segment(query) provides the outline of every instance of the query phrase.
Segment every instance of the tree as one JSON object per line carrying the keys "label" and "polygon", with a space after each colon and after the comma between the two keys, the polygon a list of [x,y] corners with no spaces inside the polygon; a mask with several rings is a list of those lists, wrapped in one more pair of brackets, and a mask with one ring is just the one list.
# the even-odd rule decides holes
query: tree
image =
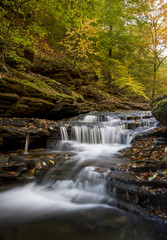
{"label": "tree", "polygon": [[113,92],[113,87],[117,86],[117,88],[122,90],[125,95],[133,94],[146,97],[144,93],[144,87],[138,83],[131,72],[131,66],[134,61],[132,58],[136,49],[136,43],[134,34],[132,36],[131,25],[133,29],[134,16],[129,15],[129,3],[125,4],[125,1],[121,0],[117,1],[115,0],[111,1],[107,0],[103,0],[101,5],[101,9],[99,9],[101,15],[100,19],[101,29],[99,41],[100,42],[99,47],[100,54],[98,68],[95,69],[99,77],[99,84],[105,88],[109,92]]}
{"label": "tree", "polygon": [[150,40],[149,47],[153,55],[153,81],[152,92],[152,96],[151,100],[153,100],[155,96],[155,89],[157,78],[157,72],[159,68],[163,62],[167,57],[167,55],[163,55],[163,54],[167,48],[167,4],[166,2],[165,4],[163,0],[155,1],[157,0],[149,0],[149,7],[150,7],[149,11],[146,11],[142,14],[144,14],[144,18],[147,23],[148,30],[149,32],[149,36]]}
{"label": "tree", "polygon": [[[24,41],[25,31],[24,26],[28,19],[34,14],[34,10],[38,2],[38,0],[2,0],[1,2],[0,9],[2,10],[1,13],[0,18],[1,22],[0,27],[1,38],[0,49],[0,66],[1,70],[7,71],[7,69],[5,63],[5,56],[7,49],[7,47],[12,45],[12,43],[16,43],[17,44],[21,42],[23,43]],[[21,31],[19,31],[22,26],[23,37],[21,37],[20,32]],[[27,38],[25,41],[28,41]]]}
{"label": "tree", "polygon": [[86,18],[88,19],[83,19],[79,22],[77,27],[73,27],[69,26],[66,33],[66,37],[64,39],[61,43],[65,49],[66,56],[70,58],[72,60],[73,66],[74,71],[75,69],[77,64],[81,62],[86,61],[91,55],[95,55],[96,53],[94,49],[95,41],[98,35],[98,29],[94,24],[96,20],[97,19],[90,19]]}

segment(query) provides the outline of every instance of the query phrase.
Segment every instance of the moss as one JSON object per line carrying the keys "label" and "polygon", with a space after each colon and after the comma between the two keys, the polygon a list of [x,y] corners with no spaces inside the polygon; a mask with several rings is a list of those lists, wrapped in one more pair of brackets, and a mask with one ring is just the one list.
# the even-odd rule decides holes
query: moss
{"label": "moss", "polygon": [[2,79],[2,83],[5,84],[5,82],[14,83],[18,83],[19,85],[19,81],[16,79],[7,77],[3,77]]}
{"label": "moss", "polygon": [[152,106],[153,106],[153,110],[152,110],[154,113],[155,114],[160,112],[163,111],[164,105],[167,105],[167,99],[165,99],[167,98],[163,99],[159,101],[154,102]]}
{"label": "moss", "polygon": [[[10,90],[16,91],[20,92],[18,93],[22,92],[22,94],[26,94],[27,95],[32,94],[36,94],[39,96],[49,98],[53,98],[53,99],[57,98],[61,98],[68,97],[64,94],[60,94],[53,89],[45,83],[36,78],[32,79],[31,77],[31,81],[30,81],[26,79],[20,79],[20,80],[12,78],[7,77],[3,77],[5,78],[0,79],[0,82],[3,86],[9,87]],[[13,84],[11,85],[9,86],[9,84]],[[13,86],[14,85],[16,86]]]}
{"label": "moss", "polygon": [[30,68],[32,64],[31,63],[28,59],[18,56],[16,52],[14,51],[10,51],[10,53],[9,51],[5,57],[5,62],[11,67],[15,68],[19,70],[23,70],[28,69]]}
{"label": "moss", "polygon": [[84,101],[84,100],[83,96],[73,91],[72,92],[72,96],[75,100],[75,101],[79,103],[83,103]]}
{"label": "moss", "polygon": [[65,101],[70,103],[77,102],[79,103],[84,102],[84,98],[79,94],[73,91],[67,87],[59,83],[52,79],[46,78],[48,77],[36,76],[36,77],[13,70],[12,72],[14,76],[13,78],[9,77],[6,77],[0,78],[0,90],[3,91],[8,88],[9,92],[13,92],[18,93],[19,96],[32,96],[52,101],[54,103]]}

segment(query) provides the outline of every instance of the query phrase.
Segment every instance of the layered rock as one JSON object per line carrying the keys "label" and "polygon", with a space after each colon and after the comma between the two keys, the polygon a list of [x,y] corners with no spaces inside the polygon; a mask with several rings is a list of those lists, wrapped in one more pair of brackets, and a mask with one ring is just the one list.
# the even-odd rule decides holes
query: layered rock
{"label": "layered rock", "polygon": [[44,148],[46,149],[48,145],[49,147],[49,142],[51,142],[56,139],[57,141],[61,139],[59,126],[58,125],[55,121],[43,120],[39,119],[21,118],[1,118],[0,121],[0,152],[19,151],[24,153],[25,149],[26,140],[28,137],[28,141],[29,149],[40,148]]}
{"label": "layered rock", "polygon": [[17,73],[17,77],[0,77],[0,117],[27,117],[44,118],[56,120],[77,115],[82,112],[82,106],[80,110],[81,103],[84,102],[82,96],[74,92],[69,88],[59,83],[54,80],[44,77],[40,76],[33,76]]}

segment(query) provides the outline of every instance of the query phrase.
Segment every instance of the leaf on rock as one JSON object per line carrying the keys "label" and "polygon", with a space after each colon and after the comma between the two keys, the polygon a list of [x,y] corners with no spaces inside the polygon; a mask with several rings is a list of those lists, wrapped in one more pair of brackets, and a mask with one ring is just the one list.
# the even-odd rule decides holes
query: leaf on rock
{"label": "leaf on rock", "polygon": [[156,174],[155,172],[153,176],[148,178],[149,181],[151,181],[155,178],[157,177],[158,173],[156,171]]}
{"label": "leaf on rock", "polygon": [[55,162],[53,160],[49,160],[50,163],[54,164]]}
{"label": "leaf on rock", "polygon": [[130,198],[129,193],[127,191],[126,194],[126,200],[128,200],[129,202]]}
{"label": "leaf on rock", "polygon": [[33,175],[35,170],[36,169],[30,169],[29,172],[29,174]]}
{"label": "leaf on rock", "polygon": [[16,172],[9,172],[10,175],[12,175],[16,174]]}

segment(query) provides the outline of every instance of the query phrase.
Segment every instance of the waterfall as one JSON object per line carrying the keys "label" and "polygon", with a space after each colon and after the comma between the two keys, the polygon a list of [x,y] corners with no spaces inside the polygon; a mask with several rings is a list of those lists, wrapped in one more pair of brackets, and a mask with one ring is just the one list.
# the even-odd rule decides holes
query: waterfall
{"label": "waterfall", "polygon": [[[0,193],[0,239],[7,239],[6,236],[13,240],[24,239],[30,231],[32,239],[36,239],[36,233],[38,233],[40,239],[45,240],[47,235],[49,239],[78,239],[78,235],[82,240],[89,239],[113,239],[117,240],[126,239],[149,239],[158,240],[159,238],[148,237],[141,229],[141,223],[130,215],[119,209],[117,202],[117,189],[111,183],[110,178],[114,168],[118,170],[130,163],[119,158],[119,151],[128,146],[135,135],[146,129],[149,131],[149,126],[153,125],[155,120],[148,124],[146,119],[142,118],[138,119],[133,115],[126,119],[126,115],[114,116],[101,113],[98,116],[90,115],[81,122],[71,122],[66,125],[60,127],[62,141],[54,146],[53,152],[48,153],[40,153],[40,159],[38,155],[33,155],[37,161],[41,161],[46,164],[41,169],[37,169],[36,176],[38,184],[32,183],[6,191]],[[29,139],[30,135],[26,134],[25,153],[28,152]],[[142,223],[147,230],[146,222]]]}
{"label": "waterfall", "polygon": [[68,141],[69,139],[66,127],[60,127],[61,137],[63,141]]}
{"label": "waterfall", "polygon": [[24,150],[24,154],[28,154],[28,150],[29,144],[30,133],[28,133],[30,132],[26,133],[25,146]]}
{"label": "waterfall", "polygon": [[86,115],[82,121],[85,122],[97,122],[98,120],[98,116],[90,115]]}
{"label": "waterfall", "polygon": [[[137,112],[137,116],[133,113],[127,115],[122,113],[115,115],[112,113],[108,114],[104,113],[92,115],[90,114],[86,116],[79,122],[75,124],[75,123],[71,126],[71,130],[70,135],[67,131],[66,127],[60,127],[61,135],[63,141],[67,141],[72,140],[76,141],[77,143],[96,144],[130,144],[132,140],[136,135],[145,130],[154,126],[155,122],[155,118],[152,117],[149,112]],[[80,125],[82,121],[82,126]]]}
{"label": "waterfall", "polygon": [[[106,126],[102,127],[96,126],[92,127],[84,126],[74,126],[73,125],[71,134],[72,136],[72,140],[73,140],[79,143],[98,144],[112,144],[117,143],[122,144],[126,144],[129,136],[130,132],[126,130],[125,124],[121,124],[123,125],[115,126]],[[62,131],[62,126],[61,128],[61,132],[62,140],[68,140],[69,138],[67,134],[67,130],[66,132],[64,127]],[[66,137],[66,138],[64,137],[65,135]]]}
{"label": "waterfall", "polygon": [[114,118],[112,116],[106,115],[101,115],[103,114],[99,115],[87,115],[83,118],[82,122],[92,122],[90,123],[97,122],[108,122],[113,120]]}

